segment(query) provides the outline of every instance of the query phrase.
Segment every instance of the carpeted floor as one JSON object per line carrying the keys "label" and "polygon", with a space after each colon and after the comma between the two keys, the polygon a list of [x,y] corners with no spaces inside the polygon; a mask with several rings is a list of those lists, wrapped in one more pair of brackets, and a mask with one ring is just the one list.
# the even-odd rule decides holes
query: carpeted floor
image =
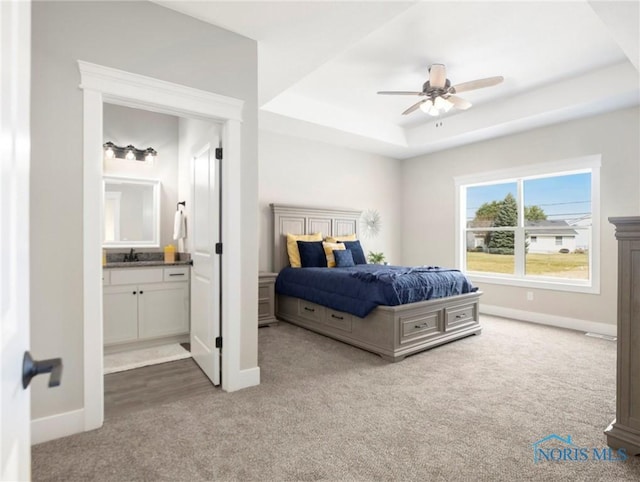
{"label": "carpeted floor", "polygon": [[575,332],[497,318],[482,317],[483,333],[390,364],[373,355],[285,323],[258,331],[262,385],[232,393],[199,396],[143,410],[107,422],[102,429],[33,446],[32,475],[34,480],[106,480],[237,481],[324,480],[516,481],[523,480],[619,481],[640,479],[640,460],[636,457],[622,463],[592,460],[533,463],[533,443],[549,435],[571,436],[574,445],[601,449],[607,446],[603,431],[615,416],[615,343]]}

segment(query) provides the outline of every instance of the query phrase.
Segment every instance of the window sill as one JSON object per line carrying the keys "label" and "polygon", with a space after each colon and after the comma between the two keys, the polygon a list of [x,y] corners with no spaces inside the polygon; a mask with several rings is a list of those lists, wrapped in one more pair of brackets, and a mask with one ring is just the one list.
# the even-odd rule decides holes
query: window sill
{"label": "window sill", "polygon": [[531,278],[524,279],[506,275],[491,275],[468,272],[466,275],[474,284],[479,284],[483,283],[490,284],[515,286],[519,287],[571,292],[591,294],[600,294],[599,283],[594,281],[588,282],[587,281],[581,282],[548,278]]}

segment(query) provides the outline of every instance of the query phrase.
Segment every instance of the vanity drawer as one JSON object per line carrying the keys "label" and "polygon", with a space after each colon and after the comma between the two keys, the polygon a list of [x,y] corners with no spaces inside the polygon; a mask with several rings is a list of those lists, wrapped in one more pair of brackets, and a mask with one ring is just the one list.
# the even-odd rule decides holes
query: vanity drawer
{"label": "vanity drawer", "polygon": [[127,269],[111,269],[110,280],[111,285],[134,284],[144,283],[161,282],[163,281],[163,268],[129,268]]}
{"label": "vanity drawer", "polygon": [[325,307],[309,302],[303,300],[299,300],[298,305],[298,315],[311,321],[318,322],[323,322],[325,318]]}
{"label": "vanity drawer", "polygon": [[190,269],[187,265],[187,267],[180,267],[164,268],[164,281],[167,282],[180,281],[184,281],[189,280]]}
{"label": "vanity drawer", "polygon": [[477,305],[473,303],[453,307],[445,308],[446,330],[456,329],[476,321],[477,317]]}
{"label": "vanity drawer", "polygon": [[441,309],[432,312],[415,316],[401,317],[401,323],[400,344],[413,342],[441,334],[443,330],[443,312]]}
{"label": "vanity drawer", "polygon": [[325,323],[329,326],[348,332],[352,332],[352,315],[342,312],[334,310],[327,308],[326,311]]}

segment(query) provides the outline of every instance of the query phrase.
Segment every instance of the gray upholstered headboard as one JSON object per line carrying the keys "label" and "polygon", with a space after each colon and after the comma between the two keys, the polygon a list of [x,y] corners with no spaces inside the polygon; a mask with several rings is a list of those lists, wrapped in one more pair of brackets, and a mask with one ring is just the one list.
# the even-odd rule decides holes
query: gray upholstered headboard
{"label": "gray upholstered headboard", "polygon": [[308,234],[321,232],[323,236],[340,236],[352,234],[358,234],[359,222],[361,211],[344,209],[321,208],[274,204],[270,204],[273,218],[273,268],[276,273],[289,265],[286,243],[286,234]]}

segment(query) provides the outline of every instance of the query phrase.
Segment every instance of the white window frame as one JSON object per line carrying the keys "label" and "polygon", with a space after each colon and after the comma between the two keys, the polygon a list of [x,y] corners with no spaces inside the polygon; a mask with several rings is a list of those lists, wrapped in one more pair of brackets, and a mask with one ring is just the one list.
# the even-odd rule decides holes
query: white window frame
{"label": "white window frame", "polygon": [[[596,294],[600,294],[600,178],[601,154],[537,164],[456,177],[454,179],[456,194],[456,254],[455,259],[457,268],[466,273],[473,283],[479,284],[483,283]],[[493,273],[466,272],[466,196],[462,196],[467,187],[489,184],[513,182],[522,179],[556,176],[579,173],[580,172],[591,172],[591,210],[592,220],[589,259],[590,276],[588,281],[547,277],[528,277],[524,276],[525,268],[524,237],[527,230],[523,220],[519,219],[517,228],[504,228],[515,233],[515,251],[514,261],[516,274],[512,275]],[[523,201],[523,194],[519,189],[517,197],[520,206]],[[519,218],[523,216],[524,209],[519,209]]]}

